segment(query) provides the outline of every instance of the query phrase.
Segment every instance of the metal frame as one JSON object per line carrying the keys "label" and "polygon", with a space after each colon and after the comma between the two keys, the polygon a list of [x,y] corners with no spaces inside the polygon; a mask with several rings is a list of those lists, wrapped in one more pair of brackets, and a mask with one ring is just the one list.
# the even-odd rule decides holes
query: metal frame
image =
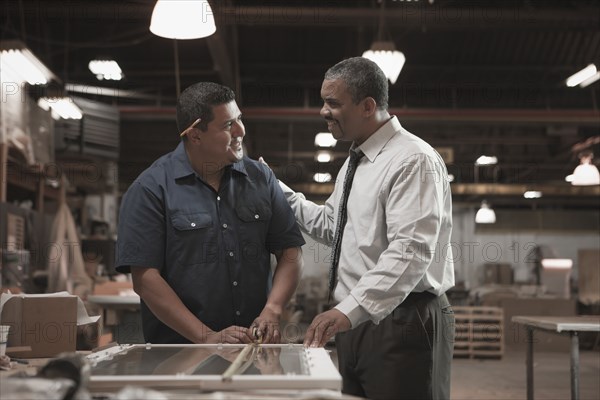
{"label": "metal frame", "polygon": [[517,316],[511,318],[514,323],[525,325],[527,336],[526,370],[527,374],[527,400],[534,400],[534,387],[533,348],[534,340],[533,333],[535,329],[539,329],[548,332],[560,334],[569,334],[571,339],[570,365],[571,399],[575,400],[579,399],[579,339],[578,332],[585,331],[600,331],[600,317],[594,316],[562,317]]}
{"label": "metal frame", "polygon": [[[309,389],[326,389],[341,390],[341,377],[325,348],[305,348],[301,345],[294,344],[268,345],[258,345],[263,348],[284,348],[293,349],[298,352],[305,375],[290,374],[276,375],[235,375],[229,379],[223,379],[223,375],[196,375],[180,372],[174,374],[118,375],[102,375],[94,374],[95,367],[104,361],[114,360],[120,357],[126,357],[127,352],[137,348],[176,348],[193,350],[202,348],[219,350],[226,349],[243,349],[245,345],[213,344],[165,345],[142,344],[138,345],[117,345],[90,355],[88,359],[92,365],[89,386],[90,391],[107,391],[121,388],[126,385],[135,385],[160,389],[239,390],[274,389],[304,390]],[[199,360],[198,365],[202,364],[205,360]]]}

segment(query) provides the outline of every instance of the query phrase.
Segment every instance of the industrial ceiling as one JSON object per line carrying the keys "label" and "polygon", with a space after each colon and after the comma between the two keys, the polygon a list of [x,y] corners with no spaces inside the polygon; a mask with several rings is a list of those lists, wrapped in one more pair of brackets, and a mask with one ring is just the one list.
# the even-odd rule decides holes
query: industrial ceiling
{"label": "industrial ceiling", "polygon": [[[121,116],[120,186],[122,190],[157,157],[171,150],[179,142],[173,116],[176,93],[176,46],[181,89],[200,80],[221,82],[235,89],[245,119],[247,135],[245,140],[250,157],[264,156],[278,175],[316,199],[325,199],[332,185],[311,183],[313,172],[337,172],[343,161],[349,144],[337,143],[332,163],[320,164],[315,161],[314,135],[327,129],[318,113],[321,103],[319,92],[325,69],[345,58],[360,55],[377,39],[382,3],[370,0],[322,1],[273,1],[239,0],[211,1],[218,31],[209,38],[176,42],[150,34],[148,27],[155,1],[8,0],[1,7],[2,39],[21,39],[64,83],[84,85],[86,93],[71,93],[118,106]],[[528,207],[519,192],[537,186],[550,195],[536,201],[542,205],[598,207],[599,188],[573,188],[563,180],[576,167],[580,151],[595,151],[597,166],[600,159],[599,81],[587,87],[567,88],[565,78],[591,63],[600,66],[600,0],[544,0],[485,1],[441,0],[385,1],[382,35],[384,40],[392,40],[408,59],[396,83],[390,86],[390,108],[404,126],[439,149],[455,179],[453,186],[456,200],[477,202],[483,196],[497,196],[496,202]],[[101,57],[115,59],[126,77],[119,82],[99,81],[88,69],[88,61]],[[498,156],[498,165],[491,167],[474,167],[475,160],[482,154]],[[119,97],[98,95],[97,87],[118,88]]]}

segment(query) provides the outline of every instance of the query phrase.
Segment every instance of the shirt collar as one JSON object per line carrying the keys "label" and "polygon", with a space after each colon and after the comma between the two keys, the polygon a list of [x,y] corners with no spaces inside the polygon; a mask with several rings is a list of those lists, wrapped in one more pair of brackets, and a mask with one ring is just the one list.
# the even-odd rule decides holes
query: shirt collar
{"label": "shirt collar", "polygon": [[358,151],[358,150],[362,151],[370,162],[374,162],[376,158],[386,144],[402,127],[396,116],[392,116],[388,121],[375,132],[364,142],[360,146],[356,146],[354,142],[351,147],[351,150]]}
{"label": "shirt collar", "polygon": [[[173,175],[175,179],[177,179],[189,176],[195,174],[195,172],[192,167],[189,161],[185,148],[183,141],[181,141],[174,151],[173,154]],[[229,166],[232,170],[240,173],[246,176],[248,176],[243,159]]]}

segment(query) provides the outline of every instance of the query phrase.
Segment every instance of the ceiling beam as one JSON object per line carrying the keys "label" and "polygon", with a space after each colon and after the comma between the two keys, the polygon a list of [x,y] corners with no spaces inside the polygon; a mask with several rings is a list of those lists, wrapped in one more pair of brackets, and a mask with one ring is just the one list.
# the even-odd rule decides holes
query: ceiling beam
{"label": "ceiling beam", "polygon": [[[404,29],[425,27],[429,30],[450,30],[470,28],[474,30],[507,28],[532,30],[541,29],[556,29],[556,24],[560,24],[561,28],[571,27],[580,29],[585,28],[596,28],[600,23],[600,17],[597,7],[582,7],[578,9],[519,7],[447,7],[438,2],[432,5],[424,3],[420,5],[403,2],[397,2],[385,9],[385,19],[387,24],[400,24]],[[267,25],[272,26],[355,26],[359,24],[376,25],[380,14],[378,8],[326,7],[285,7],[266,5],[254,6],[216,7],[215,14],[216,23],[255,26]]]}
{"label": "ceiling beam", "polygon": [[[600,24],[600,14],[597,7],[582,6],[577,8],[524,6],[529,2],[523,2],[523,7],[477,7],[473,1],[472,6],[447,7],[443,2],[430,3],[423,1],[419,3],[407,2],[392,2],[386,9],[386,23],[400,25],[405,29],[425,27],[429,30],[443,30],[470,29],[474,30],[511,29],[532,30],[566,28],[584,29],[591,28],[596,29]],[[221,6],[213,0],[213,10],[217,25],[274,26],[298,27],[313,26],[355,26],[361,24],[376,26],[379,15],[379,9],[374,7],[301,7],[277,6],[270,3],[258,6]],[[34,15],[41,20],[63,19],[67,17],[81,20],[103,18],[126,20],[146,20],[149,24],[154,2],[70,2],[66,8],[64,1],[47,0],[42,3],[37,1],[23,2],[21,11],[26,15]],[[8,10],[15,16],[19,7],[8,6]]]}
{"label": "ceiling beam", "polygon": [[[572,109],[543,110],[539,109],[462,109],[408,108],[390,108],[390,114],[397,115],[401,121],[452,122],[477,123],[482,122],[513,123],[572,123],[578,125],[600,126],[600,110]],[[319,114],[319,108],[313,107],[308,108],[294,107],[243,107],[244,119],[268,120],[287,119],[310,119],[321,120],[322,118]],[[175,107],[120,106],[119,108],[122,118],[131,120],[154,119],[173,120],[175,113]]]}

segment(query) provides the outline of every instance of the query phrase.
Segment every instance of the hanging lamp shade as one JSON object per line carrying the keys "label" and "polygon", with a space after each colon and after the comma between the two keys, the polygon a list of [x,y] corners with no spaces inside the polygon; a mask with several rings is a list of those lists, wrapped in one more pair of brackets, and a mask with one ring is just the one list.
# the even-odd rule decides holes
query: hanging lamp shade
{"label": "hanging lamp shade", "polygon": [[479,224],[492,224],[496,222],[496,215],[493,209],[489,205],[485,200],[481,204],[481,208],[477,212],[475,218],[475,222]]}
{"label": "hanging lamp shade", "polygon": [[372,44],[371,48],[363,53],[362,57],[366,58],[376,63],[381,69],[392,84],[395,83],[405,63],[406,59],[403,53],[397,50],[393,42],[389,41],[377,41]]}
{"label": "hanging lamp shade", "polygon": [[592,162],[593,155],[591,155],[581,157],[581,163],[575,169],[573,173],[571,184],[575,186],[583,186],[600,185],[600,173],[598,169]]}
{"label": "hanging lamp shade", "polygon": [[173,39],[196,39],[206,37],[211,35],[216,31],[216,27],[213,13],[210,4],[205,0],[158,0],[153,11],[150,26],[150,31],[157,36]]}

